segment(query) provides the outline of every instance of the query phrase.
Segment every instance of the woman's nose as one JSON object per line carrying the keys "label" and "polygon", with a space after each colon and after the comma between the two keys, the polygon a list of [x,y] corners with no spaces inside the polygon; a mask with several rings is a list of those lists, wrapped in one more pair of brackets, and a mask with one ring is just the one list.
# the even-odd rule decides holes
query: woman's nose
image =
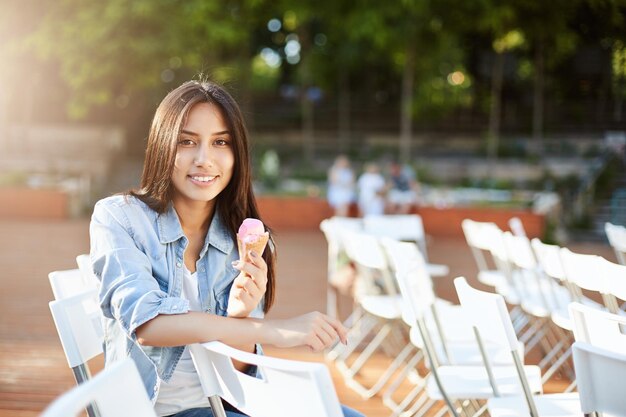
{"label": "woman's nose", "polygon": [[197,151],[195,157],[194,164],[197,166],[208,166],[212,165],[211,153],[209,147],[204,145],[197,146]]}

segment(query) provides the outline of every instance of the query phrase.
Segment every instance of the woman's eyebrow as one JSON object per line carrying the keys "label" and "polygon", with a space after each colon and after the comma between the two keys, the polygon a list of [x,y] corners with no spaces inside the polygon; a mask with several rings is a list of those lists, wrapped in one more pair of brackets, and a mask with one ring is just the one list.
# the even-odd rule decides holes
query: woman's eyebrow
{"label": "woman's eyebrow", "polygon": [[183,129],[182,131],[181,129],[181,133],[193,136],[199,136],[199,134],[192,131],[187,130]]}
{"label": "woman's eyebrow", "polygon": [[[181,134],[185,134],[197,137],[200,136],[199,134],[192,131],[187,130],[183,129],[182,131],[181,129]],[[230,131],[226,130],[223,131],[215,132],[211,134],[211,136],[222,135],[230,135]]]}

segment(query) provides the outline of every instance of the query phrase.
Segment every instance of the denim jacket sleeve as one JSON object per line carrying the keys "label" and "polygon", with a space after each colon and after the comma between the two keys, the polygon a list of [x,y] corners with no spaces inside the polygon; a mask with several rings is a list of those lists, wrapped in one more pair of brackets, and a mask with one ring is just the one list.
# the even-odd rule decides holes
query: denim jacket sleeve
{"label": "denim jacket sleeve", "polygon": [[150,260],[141,244],[141,239],[134,234],[133,225],[126,211],[131,209],[128,204],[124,205],[107,199],[96,203],[90,226],[91,251],[90,255],[94,271],[101,283],[99,296],[101,309],[105,317],[117,320],[131,339],[136,340],[135,329],[160,314],[175,314],[189,312],[189,302],[183,298],[171,297],[162,289],[153,275]]}

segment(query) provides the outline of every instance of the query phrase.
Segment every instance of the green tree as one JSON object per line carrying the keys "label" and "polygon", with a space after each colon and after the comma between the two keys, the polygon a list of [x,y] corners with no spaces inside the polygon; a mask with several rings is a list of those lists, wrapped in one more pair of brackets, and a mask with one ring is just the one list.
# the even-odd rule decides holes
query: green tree
{"label": "green tree", "polygon": [[240,78],[247,65],[228,65],[229,62],[241,64],[242,60],[249,64],[249,30],[241,30],[248,27],[250,19],[263,4],[262,0],[233,0],[225,3],[217,0],[192,0],[186,1],[164,0],[112,0],[104,2],[92,0],[64,0],[51,9],[41,25],[27,41],[43,57],[60,61],[62,76],[73,92],[68,111],[76,118],[84,117],[93,106],[110,103],[116,100],[126,102],[138,91],[170,89],[174,81],[188,78],[201,71],[222,82]]}

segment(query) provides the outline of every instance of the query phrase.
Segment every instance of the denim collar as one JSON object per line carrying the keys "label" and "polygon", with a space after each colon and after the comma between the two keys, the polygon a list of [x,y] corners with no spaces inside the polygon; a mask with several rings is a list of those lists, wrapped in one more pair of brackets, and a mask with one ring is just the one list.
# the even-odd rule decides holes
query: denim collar
{"label": "denim collar", "polygon": [[[204,248],[202,249],[201,254],[205,253],[207,243],[211,245],[226,254],[230,253],[234,249],[234,244],[233,240],[221,219],[218,210],[216,209],[213,216],[205,242]],[[164,213],[158,215],[157,219],[160,242],[164,244],[170,243],[178,240],[184,236],[184,233],[177,214],[171,202]]]}

